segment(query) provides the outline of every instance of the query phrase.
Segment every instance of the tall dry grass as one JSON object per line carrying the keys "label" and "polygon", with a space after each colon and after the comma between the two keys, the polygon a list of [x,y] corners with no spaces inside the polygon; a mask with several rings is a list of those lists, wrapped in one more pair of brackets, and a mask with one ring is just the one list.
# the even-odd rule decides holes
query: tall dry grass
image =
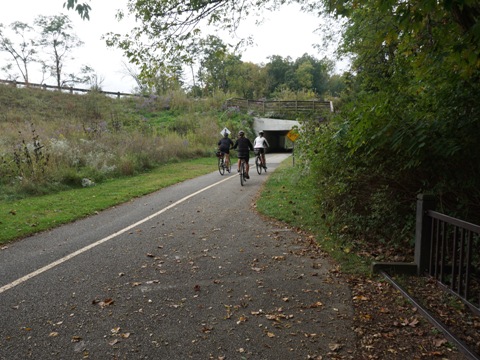
{"label": "tall dry grass", "polygon": [[37,89],[21,89],[0,85],[0,198],[13,198],[56,191],[71,187],[85,185],[84,179],[90,179],[89,184],[103,181],[108,178],[133,175],[150,169],[166,162],[212,155],[220,130],[238,114],[226,115],[222,111],[223,98],[219,95],[209,100],[193,100],[178,92],[162,97],[113,99],[97,93],[85,95],[74,95]]}

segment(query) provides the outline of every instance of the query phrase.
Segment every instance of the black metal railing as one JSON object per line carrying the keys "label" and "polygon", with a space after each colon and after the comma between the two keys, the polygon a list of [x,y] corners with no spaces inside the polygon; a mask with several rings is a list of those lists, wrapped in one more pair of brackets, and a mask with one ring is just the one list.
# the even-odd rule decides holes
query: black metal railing
{"label": "black metal railing", "polygon": [[431,219],[430,236],[425,240],[430,243],[428,274],[434,278],[452,292],[458,296],[480,315],[480,226],[463,221],[428,209],[424,215]]}
{"label": "black metal railing", "polygon": [[448,291],[458,297],[476,313],[480,316],[480,226],[434,211],[436,203],[435,198],[429,195],[419,194],[417,198],[415,245],[414,261],[410,263],[380,262],[373,264],[372,268],[374,272],[384,271],[391,273],[399,273],[423,276],[431,276]]}
{"label": "black metal railing", "polygon": [[409,292],[404,289],[390,274],[396,274],[426,276],[434,278],[441,287],[463,301],[475,315],[480,316],[480,226],[445,215],[435,211],[436,201],[432,195],[418,194],[417,199],[415,243],[415,253],[413,262],[376,262],[372,264],[372,270],[381,274],[413,304],[418,307],[421,313],[440,331],[469,359],[480,360],[480,355],[470,348],[456,336],[452,334],[448,327],[433,315]]}

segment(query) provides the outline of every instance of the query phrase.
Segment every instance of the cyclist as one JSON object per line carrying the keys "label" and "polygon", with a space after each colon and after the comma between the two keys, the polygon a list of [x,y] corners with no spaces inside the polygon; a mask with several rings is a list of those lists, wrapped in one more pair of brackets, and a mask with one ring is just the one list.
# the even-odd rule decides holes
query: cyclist
{"label": "cyclist", "polygon": [[264,133],[263,131],[259,131],[259,136],[255,138],[254,143],[254,148],[256,153],[257,151],[261,154],[262,164],[264,169],[267,170],[265,156],[265,149],[269,147],[269,144],[267,140],[263,137]]}
{"label": "cyclist", "polygon": [[233,146],[233,150],[238,148],[237,152],[238,160],[238,167],[237,171],[239,172],[240,171],[241,159],[245,159],[246,165],[246,178],[249,179],[249,151],[253,151],[254,150],[253,146],[251,142],[248,138],[245,137],[245,132],[241,129],[238,134],[238,138]]}
{"label": "cyclist", "polygon": [[225,165],[228,172],[230,172],[230,166],[229,168],[230,160],[230,156],[229,151],[232,147],[234,144],[232,140],[229,137],[228,133],[225,131],[223,135],[225,135],[218,142],[218,149],[221,153],[225,154]]}

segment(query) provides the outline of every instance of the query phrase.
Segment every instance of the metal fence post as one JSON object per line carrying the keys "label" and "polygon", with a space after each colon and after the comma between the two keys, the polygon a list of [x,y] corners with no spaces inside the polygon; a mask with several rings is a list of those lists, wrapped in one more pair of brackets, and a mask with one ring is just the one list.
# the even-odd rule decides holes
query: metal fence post
{"label": "metal fence post", "polygon": [[417,197],[416,222],[415,243],[415,253],[414,257],[417,268],[417,274],[420,275],[428,271],[430,263],[430,257],[431,237],[432,219],[426,215],[428,210],[434,210],[435,206],[435,198],[431,195],[419,194]]}

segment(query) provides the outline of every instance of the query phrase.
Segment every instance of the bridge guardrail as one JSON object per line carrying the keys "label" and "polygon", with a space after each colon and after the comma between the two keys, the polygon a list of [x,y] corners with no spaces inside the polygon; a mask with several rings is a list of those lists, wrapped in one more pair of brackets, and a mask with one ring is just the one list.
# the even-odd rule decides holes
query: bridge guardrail
{"label": "bridge guardrail", "polygon": [[[1,80],[0,78],[0,83],[11,85],[16,87],[18,86],[27,87],[38,88],[46,90],[48,89],[53,90],[58,90],[67,92],[72,93],[88,93],[94,90],[63,86],[61,87],[44,84],[29,83],[9,80]],[[114,92],[98,90],[97,92],[107,95],[115,96],[119,98],[123,96],[141,96],[141,95],[119,92]]]}
{"label": "bridge guardrail", "polygon": [[333,103],[330,101],[317,101],[319,100],[305,101],[296,100],[288,101],[276,101],[252,100],[237,98],[231,98],[226,101],[226,107],[229,108],[233,107],[238,108],[243,111],[252,111],[258,115],[281,118],[286,116],[292,117],[292,115],[306,115],[313,114],[320,117],[324,117],[328,113],[334,112]]}

